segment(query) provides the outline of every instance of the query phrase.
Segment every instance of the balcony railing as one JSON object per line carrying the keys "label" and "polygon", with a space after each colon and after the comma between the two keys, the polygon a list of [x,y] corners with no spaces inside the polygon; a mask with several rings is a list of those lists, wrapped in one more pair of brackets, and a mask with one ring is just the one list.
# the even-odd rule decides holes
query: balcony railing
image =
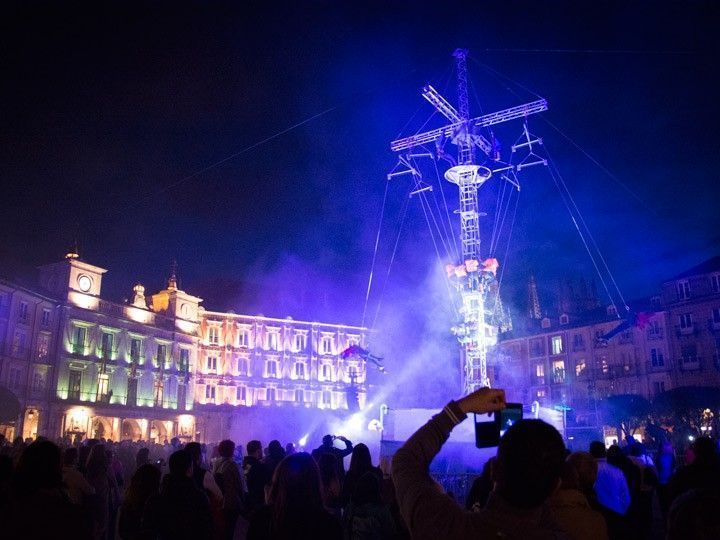
{"label": "balcony railing", "polygon": [[98,349],[98,357],[104,360],[111,360],[117,357],[118,350],[116,346],[113,348],[102,348]]}
{"label": "balcony railing", "polygon": [[106,314],[116,317],[123,318],[125,317],[124,306],[117,304],[104,300],[99,300],[99,311]]}
{"label": "balcony railing", "polygon": [[678,325],[675,327],[678,337],[683,336],[689,336],[698,333],[698,330],[695,324],[687,326],[682,326]]}
{"label": "balcony railing", "polygon": [[697,356],[686,356],[680,358],[678,364],[681,370],[699,370],[701,367],[701,357]]}

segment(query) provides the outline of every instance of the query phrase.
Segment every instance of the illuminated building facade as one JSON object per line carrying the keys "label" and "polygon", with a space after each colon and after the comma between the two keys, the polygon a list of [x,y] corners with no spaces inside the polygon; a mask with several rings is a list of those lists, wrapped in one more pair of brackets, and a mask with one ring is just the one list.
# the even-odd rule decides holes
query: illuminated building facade
{"label": "illuminated building facade", "polygon": [[150,298],[145,298],[143,285],[135,285],[133,302],[121,304],[106,301],[100,298],[103,269],[70,257],[61,262],[40,268],[40,286],[58,298],[58,345],[55,360],[55,389],[47,426],[49,433],[70,437],[88,437],[163,441],[177,435],[188,440],[196,435],[192,413],[192,383],[191,369],[196,354],[200,299],[177,289],[175,279],[171,276],[167,288]]}
{"label": "illuminated building facade", "polygon": [[366,328],[282,319],[207,311],[202,311],[198,363],[195,372],[195,402],[197,410],[203,412],[205,439],[215,440],[223,434],[228,407],[279,407],[353,410],[364,407],[366,396],[366,370],[365,361],[356,357],[342,358],[339,353],[351,345],[364,345]]}
{"label": "illuminated building facade", "polygon": [[7,437],[18,436],[33,438],[47,430],[47,421],[54,376],[54,353],[58,345],[58,315],[57,303],[53,298],[10,282],[0,280],[0,384],[16,397],[19,406],[18,419],[13,423],[0,423],[0,433]]}
{"label": "illuminated building facade", "polygon": [[584,296],[577,302],[568,301],[567,295],[561,294],[558,302],[560,313],[538,319],[531,316],[524,321],[516,319],[513,331],[501,334],[499,346],[491,361],[491,373],[494,385],[510,389],[508,399],[528,403],[535,401],[546,407],[566,406],[572,408],[572,416],[579,425],[599,426],[603,424],[596,407],[597,400],[616,394],[639,394],[649,399],[669,389],[684,386],[720,386],[720,257],[715,257],[663,283],[660,293],[636,310],[656,313],[643,328],[634,326],[606,341],[597,339],[621,323],[613,306],[602,307]]}
{"label": "illuminated building facade", "polygon": [[596,400],[615,394],[639,394],[649,398],[674,386],[667,335],[667,313],[659,310],[645,328],[632,327],[607,341],[599,339],[622,322],[617,316],[614,306],[607,306],[576,314],[563,313],[558,316],[534,320],[532,325],[502,336],[498,354],[494,357],[493,372],[498,386],[511,388],[509,398],[526,403],[536,401],[545,407],[566,406],[573,410],[573,416],[579,424],[595,425],[600,421],[597,417]]}
{"label": "illuminated building facade", "polygon": [[672,371],[676,386],[720,386],[720,257],[715,257],[679,275],[663,284],[661,294],[661,301],[667,311],[668,319],[668,338],[673,355]]}
{"label": "illuminated building facade", "polygon": [[38,292],[0,281],[0,335],[3,339],[0,360],[0,384],[16,395],[21,406],[16,423],[0,426],[5,436],[48,437],[128,439],[161,442],[171,439],[215,441],[227,435],[230,415],[258,407],[296,407],[335,410],[360,408],[365,404],[365,361],[356,357],[343,360],[339,353],[352,344],[364,345],[366,330],[356,327],[206,311],[200,305],[202,300],[179,289],[173,273],[165,289],[146,298],[143,285],[134,286],[132,302],[112,303],[100,297],[104,269],[84,262],[72,253],[65,260],[40,268]]}

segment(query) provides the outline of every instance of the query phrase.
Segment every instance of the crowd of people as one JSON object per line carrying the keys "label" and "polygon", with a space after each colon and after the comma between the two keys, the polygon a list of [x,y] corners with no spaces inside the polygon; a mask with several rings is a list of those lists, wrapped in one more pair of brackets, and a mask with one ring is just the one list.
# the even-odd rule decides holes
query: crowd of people
{"label": "crowd of people", "polygon": [[[0,523],[8,538],[62,538],[104,540],[193,539],[346,538],[403,538],[402,525],[393,496],[392,481],[372,464],[370,449],[364,444],[353,445],[346,437],[326,435],[321,445],[310,453],[297,452],[292,442],[284,446],[277,439],[264,446],[260,440],[249,441],[244,449],[228,439],[212,446],[193,442],[183,444],[177,438],[162,444],[127,441],[117,442],[92,438],[83,442],[17,439],[11,444],[0,437]],[[349,468],[344,464],[349,455]]]}
{"label": "crowd of people", "polygon": [[214,446],[174,439],[163,444],[92,439],[79,443],[42,439],[9,443],[0,437],[0,525],[6,538],[62,538],[103,540],[186,539],[284,539],[297,538],[359,540],[418,538],[629,539],[720,538],[720,459],[716,442],[705,436],[694,441],[679,467],[670,443],[664,443],[652,457],[642,443],[629,438],[622,447],[593,442],[587,452],[568,452],[559,431],[539,420],[521,420],[508,429],[500,441],[496,456],[488,461],[471,488],[464,507],[441,489],[430,473],[430,464],[456,426],[470,413],[490,413],[505,407],[503,390],[482,389],[448,405],[418,430],[394,455],[390,472],[374,466],[367,446],[329,435],[310,454],[273,440],[266,447],[258,440],[249,441],[244,449],[227,439]]}

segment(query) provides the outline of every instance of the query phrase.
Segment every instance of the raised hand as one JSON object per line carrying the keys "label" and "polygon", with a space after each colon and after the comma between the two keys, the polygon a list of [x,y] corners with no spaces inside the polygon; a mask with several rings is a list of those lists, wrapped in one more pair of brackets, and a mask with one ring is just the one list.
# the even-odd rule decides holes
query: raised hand
{"label": "raised hand", "polygon": [[462,411],[466,413],[470,413],[483,414],[497,411],[505,408],[506,404],[505,397],[504,389],[481,388],[474,392],[458,400],[457,402]]}

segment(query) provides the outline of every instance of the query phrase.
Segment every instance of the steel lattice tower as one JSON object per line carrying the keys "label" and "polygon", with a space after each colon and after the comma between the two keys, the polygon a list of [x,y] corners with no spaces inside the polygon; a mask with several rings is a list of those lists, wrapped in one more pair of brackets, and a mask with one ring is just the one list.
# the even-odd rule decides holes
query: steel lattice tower
{"label": "steel lattice tower", "polygon": [[[468,93],[467,62],[468,50],[458,49],[452,54],[456,58],[458,106],[457,110],[430,85],[423,87],[422,96],[452,123],[443,127],[391,142],[391,150],[402,152],[422,145],[447,139],[458,146],[458,162],[444,173],[446,180],[458,186],[459,198],[460,236],[462,251],[462,263],[471,268],[462,279],[456,283],[461,302],[460,311],[461,321],[452,329],[462,345],[462,378],[463,390],[467,393],[490,384],[487,369],[487,362],[489,326],[486,308],[487,276],[479,266],[481,238],[480,233],[478,203],[478,188],[495,173],[503,174],[516,168],[499,163],[495,146],[478,132],[479,128],[487,127],[547,110],[547,103],[544,99],[470,119]],[[475,158],[476,147],[484,153],[483,161],[491,166],[477,164]],[[401,163],[408,164],[411,158],[400,156]],[[528,136],[527,146],[534,143]]]}

